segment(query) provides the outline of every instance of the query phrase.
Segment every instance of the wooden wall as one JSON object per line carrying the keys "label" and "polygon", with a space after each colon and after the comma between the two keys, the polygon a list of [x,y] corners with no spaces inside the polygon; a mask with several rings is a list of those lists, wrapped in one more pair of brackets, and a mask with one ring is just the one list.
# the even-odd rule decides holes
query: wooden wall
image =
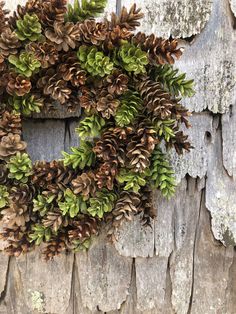
{"label": "wooden wall", "polygon": [[[136,0],[146,14],[142,29],[149,33],[165,36],[173,35],[181,38],[185,51],[183,58],[176,65],[196,81],[196,95],[186,103],[193,112],[192,127],[188,132],[195,149],[181,159],[175,155],[170,156],[175,166],[179,184],[176,195],[170,202],[165,201],[157,192],[155,198],[157,217],[151,228],[142,228],[138,218],[129,224],[125,224],[116,234],[117,240],[114,245],[107,242],[105,235],[101,234],[87,253],[64,255],[48,263],[42,262],[38,251],[16,259],[0,254],[0,314],[32,314],[37,313],[60,314],[96,314],[100,313],[117,314],[236,314],[236,255],[234,249],[236,241],[236,117],[235,101],[236,65],[236,0]],[[24,137],[29,144],[29,151],[33,159],[44,159],[49,160],[60,157],[61,150],[67,150],[72,145],[78,145],[78,140],[73,132],[78,118],[69,118],[65,120],[53,119],[28,121],[24,122]],[[120,9],[121,5],[131,6],[132,0],[111,0],[108,11]],[[11,9],[25,0],[8,0],[7,6]]]}

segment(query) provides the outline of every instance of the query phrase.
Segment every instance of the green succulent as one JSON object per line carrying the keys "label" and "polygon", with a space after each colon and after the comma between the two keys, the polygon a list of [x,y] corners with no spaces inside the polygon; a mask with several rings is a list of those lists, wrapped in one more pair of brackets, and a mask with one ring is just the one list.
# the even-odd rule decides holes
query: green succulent
{"label": "green succulent", "polygon": [[10,99],[9,102],[13,108],[17,113],[21,113],[26,116],[30,115],[33,112],[39,113],[41,110],[42,105],[43,107],[43,100],[33,95],[32,95],[29,94],[22,97],[15,96]]}
{"label": "green succulent", "polygon": [[138,93],[133,91],[129,91],[123,95],[120,99],[121,104],[117,111],[115,116],[116,124],[121,127],[123,127],[133,123],[139,112],[142,108],[142,104],[143,102]]}
{"label": "green succulent", "polygon": [[118,62],[127,72],[134,72],[134,74],[146,73],[146,66],[149,62],[147,53],[143,51],[138,47],[134,45],[129,43],[124,43],[117,52]]}
{"label": "green succulent", "polygon": [[101,117],[97,115],[93,115],[87,117],[81,121],[79,127],[75,130],[81,139],[97,137],[100,135],[102,129],[105,125],[105,120]]}
{"label": "green succulent", "polygon": [[68,214],[72,219],[80,213],[85,213],[87,210],[87,205],[82,196],[78,195],[80,196],[75,195],[70,189],[67,189],[64,193],[64,201],[62,201],[58,202],[58,205],[64,216]]}
{"label": "green succulent", "polygon": [[136,173],[136,172],[129,170],[122,168],[116,178],[118,182],[122,184],[125,183],[125,185],[123,189],[126,191],[132,190],[133,191],[136,193],[140,190],[140,188],[146,185],[146,183],[145,174]]}
{"label": "green succulent", "polygon": [[89,18],[93,18],[96,17],[103,12],[106,6],[107,2],[107,0],[82,0],[80,5],[79,0],[75,0],[73,5],[69,4],[68,7],[68,12],[66,18],[66,20],[76,23],[78,21],[82,21]]}
{"label": "green succulent", "polygon": [[166,120],[161,120],[157,119],[159,120],[153,122],[153,127],[155,131],[156,129],[157,134],[160,138],[164,138],[166,142],[167,142],[171,141],[169,140],[175,137],[175,131],[174,129],[176,124],[176,120],[172,119]]}
{"label": "green succulent", "polygon": [[39,215],[42,217],[49,211],[53,209],[54,205],[53,206],[53,201],[54,201],[56,196],[55,195],[47,196],[42,195],[38,195],[37,198],[33,199],[33,212],[39,212]]}
{"label": "green succulent", "polygon": [[112,192],[107,190],[108,189],[104,189],[102,190],[97,192],[95,197],[90,198],[89,201],[90,206],[89,206],[87,210],[90,215],[94,217],[97,216],[100,218],[103,218],[104,214],[104,213],[111,212],[114,206],[115,202],[117,198],[116,194]]}
{"label": "green succulent", "polygon": [[87,166],[91,166],[95,161],[95,154],[92,149],[93,149],[93,146],[91,142],[83,141],[85,142],[81,142],[79,147],[78,148],[74,147],[71,148],[72,153],[71,154],[64,152],[62,152],[62,153],[64,157],[64,165],[67,166],[72,166],[74,170],[75,169],[78,168],[83,169]]}
{"label": "green succulent", "polygon": [[88,250],[91,245],[91,238],[87,239],[83,241],[79,240],[74,240],[73,242],[74,252],[77,252],[84,251]]}
{"label": "green succulent", "polygon": [[0,185],[0,209],[5,207],[8,203],[8,200],[9,194],[7,190],[7,187],[6,186]]}
{"label": "green succulent", "polygon": [[86,70],[87,72],[93,76],[95,76],[104,77],[105,75],[109,75],[112,72],[114,65],[113,63],[108,56],[105,56],[103,52],[99,51],[96,47],[91,47],[83,45],[78,49],[77,56],[80,62],[82,68]]}
{"label": "green succulent", "polygon": [[25,183],[28,181],[28,177],[32,174],[32,163],[30,159],[28,154],[18,152],[16,155],[11,157],[7,164],[7,169],[8,167],[9,171],[8,177],[14,179],[15,179],[23,183]]}
{"label": "green succulent", "polygon": [[16,21],[16,27],[17,25],[16,33],[18,38],[22,41],[27,40],[27,39],[31,41],[36,41],[40,38],[42,30],[41,24],[39,23],[39,19],[37,15],[35,14],[29,15],[28,13],[24,15],[23,19],[20,19]]}
{"label": "green succulent", "polygon": [[42,242],[46,242],[50,241],[52,234],[52,233],[51,229],[40,224],[36,224],[34,225],[33,225],[31,233],[29,235],[30,242],[35,242],[36,245],[40,245]]}
{"label": "green succulent", "polygon": [[164,196],[168,198],[169,198],[174,195],[175,191],[176,183],[175,184],[174,172],[167,158],[167,157],[161,150],[157,145],[152,155],[150,169],[150,178],[154,187],[159,188]]}
{"label": "green succulent", "polygon": [[192,97],[195,93],[193,88],[194,84],[194,80],[186,80],[186,74],[184,73],[179,74],[179,70],[178,69],[174,69],[172,65],[167,64],[163,65],[157,65],[154,71],[154,75],[156,80],[161,82],[166,90],[167,90],[172,94],[176,96],[182,95],[184,97]]}
{"label": "green succulent", "polygon": [[8,59],[10,63],[14,65],[17,72],[27,77],[31,77],[33,73],[37,73],[38,72],[41,65],[40,61],[38,61],[35,57],[33,53],[27,52],[20,52],[22,53],[18,56],[20,57],[14,55],[10,55]]}

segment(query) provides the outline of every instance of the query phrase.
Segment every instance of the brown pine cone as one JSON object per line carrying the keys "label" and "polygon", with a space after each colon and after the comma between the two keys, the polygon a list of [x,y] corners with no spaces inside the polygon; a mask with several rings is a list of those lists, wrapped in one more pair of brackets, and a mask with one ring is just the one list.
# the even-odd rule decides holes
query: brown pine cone
{"label": "brown pine cone", "polygon": [[114,224],[116,225],[118,221],[119,226],[120,224],[123,220],[132,220],[133,215],[138,213],[139,211],[139,207],[141,202],[140,197],[140,195],[133,192],[132,192],[125,191],[121,192],[120,197],[117,202],[114,209],[111,214],[114,218]]}
{"label": "brown pine cone", "polygon": [[75,95],[71,94],[69,98],[66,102],[67,111],[70,112],[78,111],[79,110],[81,106],[80,102],[79,95]]}
{"label": "brown pine cone", "polygon": [[127,75],[123,74],[121,70],[116,69],[112,74],[107,76],[104,80],[104,84],[110,94],[121,95],[128,90],[128,85],[129,79]]}
{"label": "brown pine cone", "polygon": [[62,58],[60,66],[58,68],[57,73],[66,81],[70,81],[72,85],[76,87],[79,86],[84,85],[86,81],[86,71],[82,70],[80,66],[80,64],[76,55],[77,54],[73,52],[68,55],[68,53]]}
{"label": "brown pine cone", "polygon": [[70,48],[75,49],[77,44],[80,39],[80,35],[79,24],[75,24],[71,22],[67,22],[66,24],[55,22],[54,24],[54,28],[52,29],[47,29],[45,32],[45,36],[54,44],[58,51],[65,50],[63,51],[68,52]]}
{"label": "brown pine cone", "polygon": [[65,227],[68,225],[68,221],[67,217],[63,216],[61,210],[57,209],[53,211],[49,211],[43,219],[42,222],[45,227],[49,227],[55,232],[57,232],[61,226]]}
{"label": "brown pine cone", "polygon": [[0,122],[0,138],[8,134],[9,133],[17,134],[21,134],[21,128],[22,128],[20,115],[18,114],[11,113],[8,111],[4,111],[1,117]]}
{"label": "brown pine cone", "polygon": [[21,138],[19,134],[14,134],[10,133],[7,135],[2,137],[0,144],[0,159],[3,158],[3,159],[10,156],[15,155],[17,152],[25,150],[27,145],[26,142],[22,141]]}
{"label": "brown pine cone", "polygon": [[117,25],[113,29],[108,32],[105,40],[103,44],[104,48],[108,50],[112,50],[116,47],[121,45],[123,40],[129,40],[132,35],[132,32],[131,32],[125,28],[121,28],[121,27]]}
{"label": "brown pine cone", "polygon": [[6,75],[8,76],[4,77],[4,80],[6,80],[7,87],[6,88],[8,93],[11,95],[23,96],[28,93],[31,89],[31,82],[23,76],[13,72],[10,73]]}
{"label": "brown pine cone", "polygon": [[10,202],[10,204],[8,208],[2,210],[1,213],[3,216],[2,220],[4,225],[5,225],[9,228],[11,228],[15,226],[25,226],[26,222],[27,222],[30,220],[29,213],[27,205],[21,205],[16,203]]}
{"label": "brown pine cone", "polygon": [[26,254],[27,253],[32,249],[33,245],[28,240],[26,236],[25,236],[20,240],[14,240],[8,239],[8,241],[7,241],[9,245],[5,248],[4,247],[4,252],[8,254],[9,256],[13,256],[18,257],[22,254]]}
{"label": "brown pine cone", "polygon": [[99,188],[100,189],[104,187],[105,187],[110,190],[113,190],[114,182],[116,176],[118,172],[118,161],[116,160],[112,160],[110,161],[108,163],[108,161],[101,165],[96,173],[96,181]]}
{"label": "brown pine cone", "polygon": [[55,161],[57,160],[49,162],[41,161],[36,162],[33,167],[32,184],[37,188],[55,194],[65,190],[77,174],[69,168],[65,167],[62,161]]}
{"label": "brown pine cone", "polygon": [[66,250],[67,246],[66,242],[66,238],[62,233],[62,235],[54,237],[48,242],[47,243],[46,247],[44,248],[42,253],[44,258],[46,261],[51,260],[56,256]]}
{"label": "brown pine cone", "polygon": [[116,127],[112,129],[113,131],[113,132],[119,140],[122,140],[122,142],[126,141],[130,138],[131,134],[134,134],[135,130],[133,127]]}
{"label": "brown pine cone", "polygon": [[64,104],[69,98],[71,93],[71,89],[67,87],[67,82],[62,79],[58,77],[57,73],[55,73],[53,69],[51,69],[46,72],[46,75],[39,79],[37,83],[37,87],[43,89],[43,93],[46,95],[50,95],[51,98],[58,101],[62,104]]}
{"label": "brown pine cone", "polygon": [[[1,53],[0,55],[0,71],[1,75],[5,73],[7,69],[7,66],[5,58]],[[6,86],[6,82],[5,85],[3,83],[3,87],[4,86]],[[0,82],[0,86],[2,85]]]}
{"label": "brown pine cone", "polygon": [[188,140],[187,142],[188,136],[183,133],[183,131],[178,131],[180,132],[175,133],[175,137],[171,138],[169,143],[167,143],[167,147],[174,147],[176,151],[179,155],[183,154],[184,149],[185,150],[189,152],[190,152],[190,149],[193,148],[193,147]]}
{"label": "brown pine cone", "polygon": [[1,33],[7,26],[8,17],[7,16],[10,11],[5,9],[4,8],[5,3],[4,1],[0,1],[0,27]]}
{"label": "brown pine cone", "polygon": [[9,55],[13,55],[17,54],[19,47],[20,49],[21,44],[15,32],[12,32],[10,28],[6,28],[0,35],[0,52],[3,56],[8,57]]}
{"label": "brown pine cone", "polygon": [[72,182],[73,192],[76,194],[81,194],[87,199],[91,194],[91,196],[95,195],[97,187],[96,186],[95,177],[94,173],[90,172],[86,172],[88,173],[84,173],[76,177]]}
{"label": "brown pine cone", "polygon": [[0,164],[0,185],[8,185],[9,180],[8,175],[8,168],[7,170],[6,164]]}
{"label": "brown pine cone", "polygon": [[20,205],[25,205],[30,206],[35,195],[35,188],[31,185],[24,184],[20,184],[16,186],[15,186],[10,189],[10,193],[9,198],[12,202],[12,203],[16,203]]}
{"label": "brown pine cone", "polygon": [[59,23],[63,23],[64,21],[64,17],[67,11],[67,0],[43,0],[42,3],[41,7],[40,22],[45,26],[49,26],[53,27],[55,21]]}
{"label": "brown pine cone", "polygon": [[84,217],[79,220],[77,220],[73,221],[72,230],[69,230],[68,235],[71,242],[75,240],[80,240],[82,241],[89,238],[93,235],[97,235],[98,233],[98,223],[99,223],[97,219],[86,215]]}
{"label": "brown pine cone", "polygon": [[80,104],[83,109],[84,107],[86,111],[90,113],[95,113],[97,112],[96,108],[97,104],[97,98],[96,100],[97,92],[93,87],[89,88],[87,86],[83,86],[80,90],[81,94],[80,99]]}
{"label": "brown pine cone", "polygon": [[139,32],[132,38],[132,42],[136,45],[138,46],[144,51],[148,52],[151,60],[152,61],[159,64],[163,64],[167,63],[172,64],[175,62],[175,58],[179,59],[180,58],[182,54],[182,50],[178,48],[177,49],[178,43],[179,42],[175,39],[165,39],[156,37],[154,34],[148,35],[144,34],[146,33]]}
{"label": "brown pine cone", "polygon": [[160,83],[152,81],[147,79],[138,84],[137,88],[140,93],[140,94],[144,101],[148,111],[161,119],[165,119],[170,118],[172,109],[175,104],[175,102],[171,100],[171,96],[168,92],[164,91]]}
{"label": "brown pine cone", "polygon": [[100,140],[97,141],[95,146],[94,146],[93,150],[97,156],[97,157],[103,161],[109,161],[112,159],[114,160],[118,158],[119,152],[119,144],[120,144],[116,136],[113,134],[112,129],[107,130],[109,131],[104,132]]}
{"label": "brown pine cone", "polygon": [[144,172],[147,167],[149,167],[150,163],[150,157],[157,143],[157,141],[155,137],[156,133],[154,130],[147,128],[143,127],[145,128],[140,127],[137,131],[136,135],[134,135],[129,143],[128,142],[127,149],[127,156],[130,160],[129,164],[135,172]]}
{"label": "brown pine cone", "polygon": [[106,38],[108,30],[108,24],[106,23],[97,22],[94,20],[89,19],[84,21],[82,22],[84,23],[79,24],[79,28],[81,36],[81,38],[84,43],[91,44],[98,46],[102,44]]}
{"label": "brown pine cone", "polygon": [[105,118],[110,119],[111,116],[115,116],[116,111],[120,103],[120,101],[119,100],[115,98],[115,96],[109,93],[108,94],[106,89],[104,89],[100,92],[99,96],[99,100],[98,100],[96,108],[98,112],[101,112],[101,115]]}
{"label": "brown pine cone", "polygon": [[143,225],[146,225],[151,226],[151,222],[156,216],[156,211],[153,204],[153,192],[151,188],[147,186],[146,186],[142,188],[140,192],[140,201],[141,201],[138,207],[139,212],[142,212],[142,221]]}
{"label": "brown pine cone", "polygon": [[171,118],[181,122],[182,123],[184,123],[187,128],[191,127],[191,125],[188,120],[188,119],[191,115],[187,108],[177,102],[176,102],[172,109],[172,116]]}
{"label": "brown pine cone", "polygon": [[27,44],[26,49],[28,52],[32,52],[34,55],[41,63],[42,68],[48,68],[52,65],[56,64],[59,58],[59,55],[57,50],[53,44],[49,42],[45,41],[46,42],[31,42],[28,46]]}

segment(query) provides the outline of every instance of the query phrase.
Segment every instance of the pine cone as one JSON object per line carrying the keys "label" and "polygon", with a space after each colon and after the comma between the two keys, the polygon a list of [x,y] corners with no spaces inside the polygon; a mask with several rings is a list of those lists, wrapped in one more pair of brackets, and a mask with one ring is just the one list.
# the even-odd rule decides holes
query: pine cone
{"label": "pine cone", "polygon": [[187,141],[188,137],[188,135],[186,135],[182,132],[184,131],[180,131],[176,133],[174,138],[171,139],[169,143],[167,143],[167,147],[172,147],[173,145],[176,151],[179,155],[183,154],[184,149],[185,150],[189,152],[190,152],[190,149],[193,148],[191,144]]}
{"label": "pine cone", "polygon": [[44,258],[46,261],[51,260],[56,256],[60,254],[61,252],[65,251],[67,247],[66,240],[65,236],[63,234],[59,236],[56,236],[49,241],[44,249],[42,253]]}
{"label": "pine cone", "polygon": [[41,23],[45,26],[49,26],[53,27],[55,21],[59,23],[63,23],[64,21],[64,17],[67,10],[67,0],[46,0],[42,1],[40,19]]}
{"label": "pine cone", "polygon": [[156,217],[156,212],[153,203],[153,192],[151,188],[147,186],[146,186],[140,190],[140,201],[141,201],[138,207],[138,210],[143,212],[142,217],[142,222],[146,227],[146,225],[151,227],[151,223],[154,218]]}
{"label": "pine cone", "polygon": [[18,134],[14,134],[10,133],[7,135],[2,137],[0,144],[0,158],[5,158],[14,155],[19,151],[23,151],[25,150],[27,145],[26,142],[22,141],[20,135]]}
{"label": "pine cone", "polygon": [[116,176],[118,171],[118,161],[116,160],[110,160],[101,165],[96,173],[96,181],[99,188],[100,189],[104,187],[105,187],[109,190],[113,190],[114,182]]}
{"label": "pine cone", "polygon": [[98,46],[102,44],[106,38],[108,29],[108,24],[106,23],[97,22],[94,20],[89,19],[84,21],[82,22],[84,23],[79,24],[79,28],[81,36],[81,40],[85,43],[94,45]]}
{"label": "pine cone", "polygon": [[98,158],[104,161],[116,160],[119,156],[120,155],[119,153],[120,149],[119,148],[119,144],[120,144],[116,136],[113,134],[112,129],[107,130],[109,131],[104,132],[100,140],[96,142],[96,144],[93,149]]}
{"label": "pine cone", "polygon": [[58,52],[54,45],[51,43],[46,41],[44,42],[37,42],[35,43],[33,42],[26,46],[26,50],[29,52],[33,53],[35,57],[38,61],[40,61],[42,69],[43,68],[48,68],[52,65],[56,64],[59,58]]}
{"label": "pine cone", "polygon": [[5,2],[4,1],[0,1],[0,27],[1,33],[7,26],[8,17],[7,16],[9,12],[9,10],[4,9]]}
{"label": "pine cone", "polygon": [[35,187],[39,189],[42,189],[51,193],[56,194],[60,192],[65,190],[77,174],[69,168],[65,167],[62,161],[55,161],[47,162],[43,161],[39,161],[34,164],[33,169],[32,182]]}
{"label": "pine cone", "polygon": [[93,196],[95,193],[97,188],[96,186],[95,179],[95,175],[91,172],[86,172],[88,173],[83,173],[83,174],[76,177],[72,182],[73,192],[76,194],[82,194],[86,199],[89,198],[89,195]]}
{"label": "pine cone", "polygon": [[98,231],[98,220],[89,216],[85,215],[81,220],[77,220],[73,221],[72,230],[69,230],[68,234],[70,242],[74,241],[75,240],[80,240],[82,241],[89,238],[93,235],[97,235]]}
{"label": "pine cone", "polygon": [[20,49],[21,44],[15,32],[12,32],[10,28],[7,28],[1,33],[0,38],[0,52],[3,56],[8,57],[9,55],[13,55],[17,54],[19,47]]}
{"label": "pine cone", "polygon": [[147,35],[145,33],[139,32],[132,38],[132,42],[136,45],[137,45],[144,51],[148,52],[149,56],[151,60],[152,61],[159,64],[164,64],[166,63],[173,64],[175,61],[174,57],[178,59],[180,58],[182,54],[182,50],[177,48],[179,42],[175,39],[169,39],[171,40],[155,37],[155,34]]}
{"label": "pine cone", "polygon": [[4,111],[1,117],[0,122],[0,138],[7,135],[8,133],[17,134],[21,134],[21,119],[19,114],[15,114],[11,113],[8,111]]}
{"label": "pine cone", "polygon": [[161,86],[160,83],[149,80],[145,80],[140,83],[139,83],[137,87],[140,93],[140,94],[144,101],[148,111],[154,115],[155,116],[160,117],[160,119],[165,119],[170,118],[172,109],[175,104],[171,99],[171,98],[168,92],[164,91]]}
{"label": "pine cone", "polygon": [[9,198],[13,204],[14,203],[15,203],[19,205],[25,205],[30,206],[33,200],[35,193],[35,188],[31,185],[24,184],[20,184],[17,186],[12,187],[10,191]]}
{"label": "pine cone", "polygon": [[109,31],[103,44],[104,48],[108,50],[112,50],[116,47],[119,47],[122,43],[125,40],[129,40],[132,35],[132,32],[131,32],[125,28],[122,28],[118,25]]}
{"label": "pine cone", "polygon": [[128,85],[129,79],[127,75],[123,74],[121,70],[115,69],[112,74],[108,75],[104,80],[104,84],[110,94],[121,95],[128,90]]}
{"label": "pine cone", "polygon": [[46,215],[42,221],[42,222],[45,227],[49,227],[55,232],[57,232],[61,226],[66,227],[68,224],[68,220],[66,216],[62,216],[62,214],[61,210],[57,209],[53,211],[49,211]]}
{"label": "pine cone", "polygon": [[7,76],[9,77],[4,77],[7,83],[7,88],[6,86],[7,92],[11,95],[23,96],[31,91],[31,82],[28,80],[23,76],[13,72],[12,72],[8,75]]}
{"label": "pine cone", "polygon": [[76,53],[72,53],[68,55],[68,53],[62,58],[62,62],[61,64],[58,68],[58,72],[61,77],[66,81],[70,81],[73,86],[75,87],[80,86],[85,84],[86,80],[86,73],[85,71],[81,69],[80,64],[76,55]]}
{"label": "pine cone", "polygon": [[[6,61],[3,55],[1,53],[0,56],[0,71],[1,75],[4,74],[7,69],[7,66]],[[2,84],[1,80],[0,83],[0,87],[3,86],[7,86],[5,84],[7,83],[3,83],[3,85]],[[2,78],[1,79],[2,81]]]}
{"label": "pine cone", "polygon": [[13,256],[18,257],[22,254],[28,253],[31,249],[33,245],[28,241],[27,236],[21,236],[23,237],[19,240],[14,240],[8,239],[8,241],[7,241],[9,245],[4,249],[4,252],[8,254],[9,256]]}
{"label": "pine cone", "polygon": [[115,116],[116,111],[120,103],[119,100],[115,98],[115,96],[109,93],[108,94],[106,89],[104,89],[100,92],[99,97],[99,99],[97,103],[97,107],[96,108],[98,112],[101,112],[102,117],[109,119],[110,119],[111,116]]}
{"label": "pine cone", "polygon": [[54,44],[58,51],[65,50],[63,51],[68,52],[70,48],[75,49],[78,41],[80,40],[80,33],[79,26],[74,24],[70,22],[68,22],[64,24],[56,22],[54,24],[54,29],[47,29],[45,32],[45,36]]}
{"label": "pine cone", "polygon": [[93,114],[97,112],[96,108],[97,104],[97,98],[96,100],[97,92],[93,87],[89,88],[87,86],[83,86],[80,91],[81,91],[80,102],[81,107],[84,108],[85,108],[86,111]]}
{"label": "pine cone", "polygon": [[132,137],[132,140],[128,143],[127,148],[127,157],[128,157],[130,161],[129,163],[132,168],[136,172],[144,172],[147,167],[149,167],[150,163],[150,158],[151,154],[154,149],[156,144],[157,144],[157,140],[155,138],[156,133],[154,130],[140,127],[137,131],[136,135]]}
{"label": "pine cone", "polygon": [[140,13],[141,9],[136,9],[136,4],[133,4],[130,9],[128,13],[128,10],[124,7],[122,7],[122,9],[118,17],[115,13],[112,13],[111,18],[111,27],[119,26],[122,28],[124,28],[130,31],[132,31],[136,29],[136,27],[140,26],[140,24],[139,20],[143,18],[143,13]]}
{"label": "pine cone", "polygon": [[16,203],[10,202],[10,206],[7,208],[2,210],[1,213],[3,216],[2,220],[5,225],[7,225],[8,228],[11,228],[15,226],[25,226],[25,224],[29,221],[30,221],[29,213],[27,205],[21,205]]}
{"label": "pine cone", "polygon": [[43,93],[46,95],[50,95],[51,98],[58,101],[62,104],[64,104],[69,98],[71,93],[71,89],[67,87],[67,82],[62,79],[58,77],[57,73],[55,73],[53,69],[51,69],[46,72],[46,75],[39,79],[37,83],[37,87],[43,89]]}

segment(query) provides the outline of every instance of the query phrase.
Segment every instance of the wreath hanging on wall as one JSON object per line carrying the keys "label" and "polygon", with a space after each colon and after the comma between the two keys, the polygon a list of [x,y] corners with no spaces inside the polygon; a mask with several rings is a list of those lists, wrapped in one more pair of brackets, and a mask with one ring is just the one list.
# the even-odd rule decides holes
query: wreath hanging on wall
{"label": "wreath hanging on wall", "polygon": [[[191,146],[181,128],[181,123],[189,127],[188,118],[189,112],[180,102],[180,97],[193,95],[193,80],[186,80],[186,75],[173,68],[174,61],[180,57],[182,52],[176,39],[165,39],[135,31],[143,14],[133,5],[129,11],[123,7],[119,15],[113,13],[110,20],[104,19],[101,23],[94,19],[106,7],[106,0],[75,0],[74,5],[67,5],[67,0],[29,0],[25,6],[18,5],[16,12],[9,16],[3,2],[0,3],[0,95],[1,99],[0,116],[0,202],[1,238],[9,242],[5,249],[8,254],[18,256],[42,244],[44,258],[49,259],[65,250],[88,249],[92,237],[98,234],[102,227],[107,226],[109,236],[113,236],[115,231],[124,221],[132,219],[133,215],[139,214],[144,225],[149,225],[154,216],[151,196],[153,188],[160,189],[163,195],[169,198],[174,194],[175,188],[174,173],[166,155],[166,150],[173,148],[180,154],[185,150],[189,151]],[[27,146],[22,137],[21,121],[23,117],[29,117],[34,113],[52,110],[52,104],[58,108],[63,106],[70,111],[82,108],[83,117],[76,131],[81,140],[79,147],[72,147],[70,153],[63,152],[64,159],[49,162],[41,161],[33,163],[26,151]]]}

